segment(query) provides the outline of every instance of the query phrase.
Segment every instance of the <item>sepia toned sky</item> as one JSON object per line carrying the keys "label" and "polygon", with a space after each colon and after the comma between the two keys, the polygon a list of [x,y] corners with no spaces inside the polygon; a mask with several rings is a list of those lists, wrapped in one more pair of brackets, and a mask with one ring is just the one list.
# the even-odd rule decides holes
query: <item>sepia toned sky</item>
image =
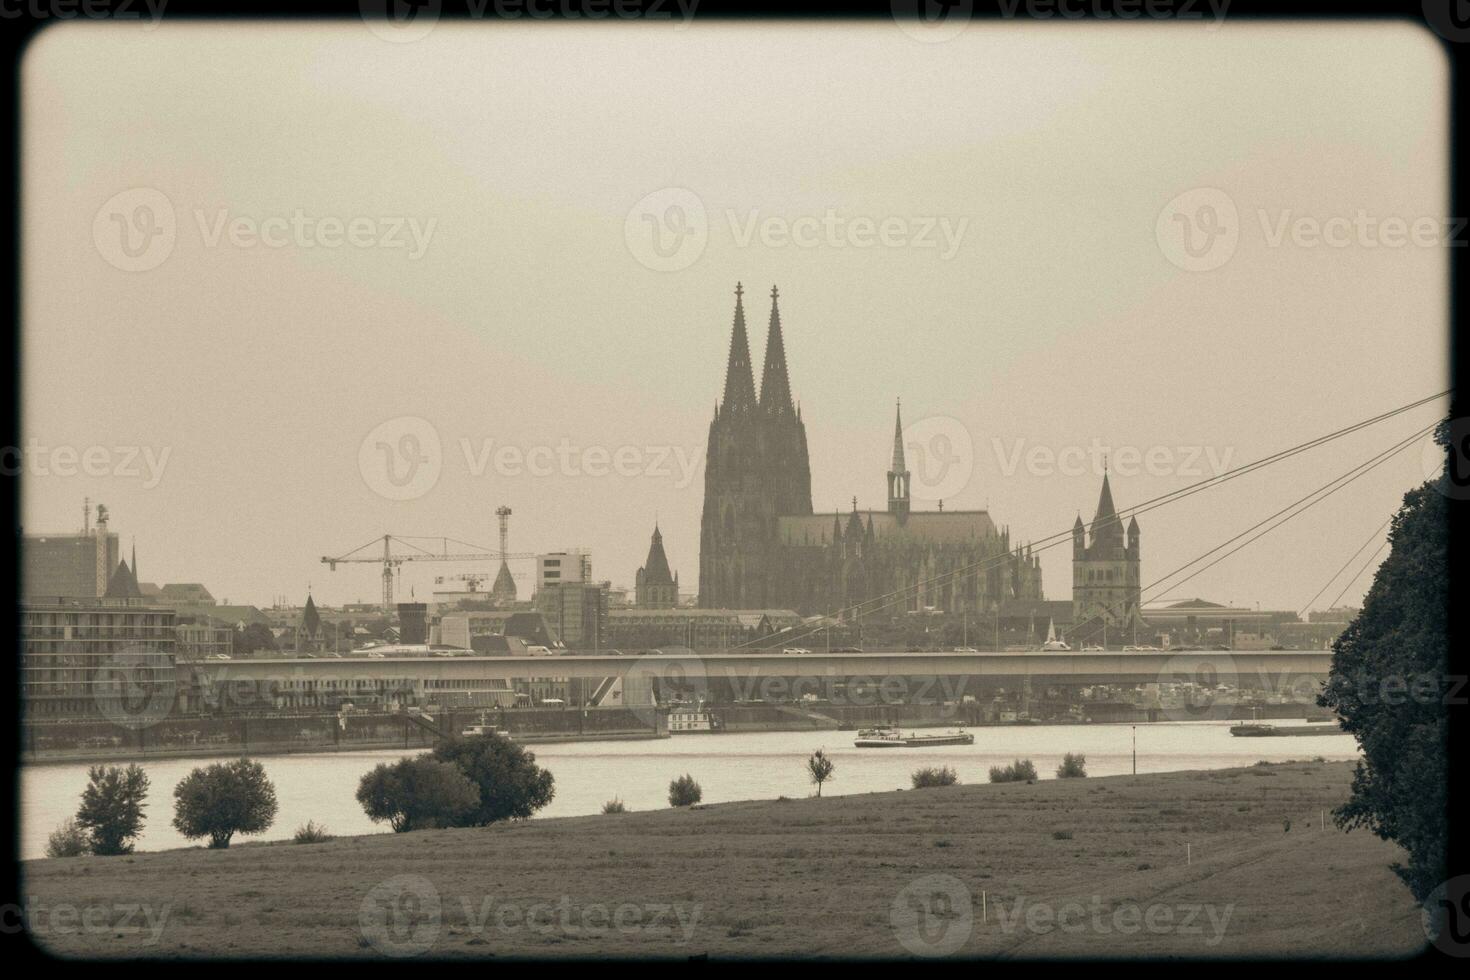
{"label": "sepia toned sky", "polygon": [[[376,600],[378,566],[319,564],[388,532],[495,544],[495,507],[510,505],[512,552],[588,548],[596,575],[630,587],[656,518],[685,592],[697,588],[703,442],[723,378],[736,281],[743,281],[758,381],[772,284],[778,284],[792,384],[806,420],[816,509],[884,507],[895,398],[902,397],[918,507],[985,508],[1021,542],[1062,532],[1097,504],[1101,448],[1114,458],[1113,496],[1123,508],[1447,387],[1447,65],[1432,34],[1406,24],[1260,25],[973,25],[948,41],[919,40],[890,24],[437,25],[417,41],[387,40],[361,24],[61,26],[40,35],[23,62],[23,519],[27,532],[75,530],[84,498],[107,503],[126,550],[135,537],[144,581],[197,581],[234,603]],[[1300,609],[1374,532],[1427,472],[1417,444],[1275,532],[1166,596]],[[1147,585],[1436,418],[1432,405],[1140,518]],[[1070,548],[1042,555],[1047,597],[1070,597]],[[431,593],[434,578],[476,566],[406,564],[400,595]],[[1367,573],[1343,597],[1359,601]]]}

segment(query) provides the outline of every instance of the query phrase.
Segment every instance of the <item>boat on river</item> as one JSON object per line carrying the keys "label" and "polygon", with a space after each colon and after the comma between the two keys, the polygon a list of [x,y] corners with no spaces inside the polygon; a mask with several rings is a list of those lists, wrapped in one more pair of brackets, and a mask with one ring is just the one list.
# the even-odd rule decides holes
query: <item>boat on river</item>
{"label": "boat on river", "polygon": [[1278,726],[1261,723],[1244,723],[1230,727],[1232,736],[1245,737],[1313,736],[1343,734],[1342,728],[1335,723],[1329,724],[1315,724],[1284,726]]}
{"label": "boat on river", "polygon": [[919,747],[928,746],[967,745],[974,743],[974,735],[962,730],[941,733],[927,734],[912,733],[905,735],[896,729],[867,729],[860,731],[854,742],[855,747],[865,748]]}

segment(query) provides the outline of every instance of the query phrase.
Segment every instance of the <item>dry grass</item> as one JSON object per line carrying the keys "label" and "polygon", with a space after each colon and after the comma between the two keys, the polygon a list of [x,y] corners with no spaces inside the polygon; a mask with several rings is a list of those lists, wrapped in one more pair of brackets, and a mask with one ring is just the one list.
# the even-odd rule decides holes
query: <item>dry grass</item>
{"label": "dry grass", "polygon": [[[1416,905],[1388,868],[1397,849],[1365,833],[1319,829],[1319,813],[1346,798],[1350,765],[1294,763],[1256,769],[968,786],[818,799],[752,802],[530,822],[492,827],[338,839],[307,848],[278,844],[239,844],[226,851],[185,850],[133,856],[32,861],[24,865],[25,893],[46,906],[143,903],[170,910],[160,940],[149,946],[147,934],[50,934],[41,942],[71,955],[380,956],[359,922],[369,889],[398,874],[422,875],[439,894],[442,911],[429,956],[908,956],[892,921],[895,897],[916,879],[939,872],[959,879],[974,898],[973,923],[960,955],[1102,956],[1410,955],[1423,944]],[[1109,912],[1123,904],[1230,907],[1229,923],[1217,945],[1198,934],[1004,929],[996,912],[1014,910],[1018,898],[1027,906],[1080,902]],[[658,923],[626,929],[599,927],[600,917],[626,905],[670,907]],[[485,911],[515,908],[511,923],[539,902],[546,928],[500,927]],[[589,910],[594,934],[577,928]],[[569,908],[571,929],[558,923]]]}

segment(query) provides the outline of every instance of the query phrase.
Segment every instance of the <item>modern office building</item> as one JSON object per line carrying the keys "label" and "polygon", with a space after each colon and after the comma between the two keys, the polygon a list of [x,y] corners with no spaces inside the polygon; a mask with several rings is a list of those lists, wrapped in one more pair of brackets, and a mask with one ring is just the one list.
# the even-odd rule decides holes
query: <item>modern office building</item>
{"label": "modern office building", "polygon": [[175,687],[175,653],[177,641],[174,610],[136,605],[109,603],[95,597],[32,597],[20,605],[21,698],[26,721],[101,719],[115,720],[144,705],[153,713],[171,711]]}

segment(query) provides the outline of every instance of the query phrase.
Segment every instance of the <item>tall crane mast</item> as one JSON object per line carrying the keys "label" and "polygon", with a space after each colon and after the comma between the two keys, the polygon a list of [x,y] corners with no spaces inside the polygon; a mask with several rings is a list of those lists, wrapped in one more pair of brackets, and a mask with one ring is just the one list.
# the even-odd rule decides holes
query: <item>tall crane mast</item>
{"label": "tall crane mast", "polygon": [[[447,537],[437,538],[385,535],[339,556],[322,556],[321,562],[329,565],[329,570],[335,571],[337,564],[356,563],[382,563],[382,606],[385,613],[391,614],[394,601],[394,576],[401,564],[412,561],[465,562],[513,560],[535,558],[535,553],[508,554],[504,552],[504,534],[502,530],[502,550],[498,554],[483,547]],[[436,551],[417,545],[413,541],[438,542],[440,550]],[[382,546],[382,555],[365,553],[367,549],[375,547],[380,541]],[[458,547],[473,550],[453,552],[448,548],[451,543]],[[501,517],[503,530],[505,518]]]}

